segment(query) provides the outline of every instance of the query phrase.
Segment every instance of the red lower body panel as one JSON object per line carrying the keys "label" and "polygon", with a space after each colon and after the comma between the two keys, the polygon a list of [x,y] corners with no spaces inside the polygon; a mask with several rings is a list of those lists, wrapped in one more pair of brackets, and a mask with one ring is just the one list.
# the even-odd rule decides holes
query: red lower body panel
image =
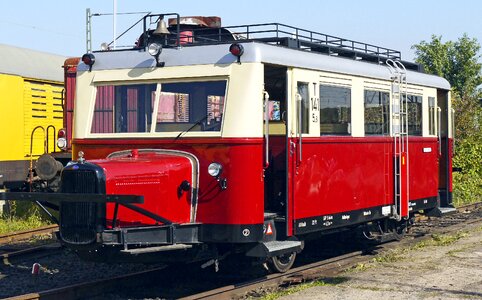
{"label": "red lower body panel", "polygon": [[[362,211],[368,208],[390,206],[394,204],[394,170],[393,147],[392,138],[374,137],[359,138],[347,137],[324,137],[320,138],[303,138],[302,161],[294,164],[295,158],[293,158],[293,172],[289,181],[290,197],[289,202],[292,214],[290,218],[291,222],[317,216],[328,216],[353,211]],[[407,193],[402,210],[403,215],[408,215],[408,200],[413,201],[436,197],[438,192],[438,163],[437,142],[435,138],[415,138],[410,138],[405,171],[408,177],[408,186],[402,186]],[[296,156],[296,152],[291,155]]]}
{"label": "red lower body panel", "polygon": [[[171,139],[167,140],[152,139],[120,140],[74,140],[74,155],[83,150],[86,161],[104,158],[110,153],[121,150],[136,149],[171,149],[180,150],[192,153],[198,158],[200,165],[200,172],[196,221],[206,224],[228,224],[232,225],[245,224],[264,224],[264,187],[262,151],[263,147],[262,139],[218,139],[183,139],[175,142]],[[222,191],[219,180],[210,176],[207,171],[208,165],[213,162],[219,163],[224,167],[219,179],[226,179],[227,188]],[[129,222],[128,217],[130,213],[126,208],[125,211],[119,212],[119,216],[128,216],[118,222]],[[157,207],[162,207],[162,196],[157,201],[161,202]],[[180,183],[176,182],[173,188],[177,189]]]}

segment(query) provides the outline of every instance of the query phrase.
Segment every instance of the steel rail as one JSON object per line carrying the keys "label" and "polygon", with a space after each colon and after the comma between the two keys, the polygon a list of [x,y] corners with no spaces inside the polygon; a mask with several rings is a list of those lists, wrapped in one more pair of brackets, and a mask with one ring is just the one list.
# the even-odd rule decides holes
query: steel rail
{"label": "steel rail", "polygon": [[[298,283],[313,280],[317,278],[334,276],[341,273],[349,267],[361,263],[366,263],[372,260],[378,253],[392,249],[412,245],[431,238],[433,233],[444,234],[464,229],[468,225],[478,224],[482,222],[479,218],[474,220],[467,220],[431,231],[430,234],[415,237],[401,241],[394,241],[379,245],[373,254],[365,255],[376,249],[366,249],[349,253],[336,257],[294,268],[283,274],[272,274],[265,277],[252,280],[236,284],[226,286],[181,298],[183,300],[208,299],[231,299],[245,296],[248,292],[253,291],[259,288],[276,287],[290,283]],[[459,212],[477,209],[482,207],[482,202],[462,206],[456,209]]]}
{"label": "steel rail", "polygon": [[22,258],[26,256],[40,254],[47,251],[51,251],[46,255],[50,255],[54,254],[59,253],[62,247],[58,242],[55,242],[42,245],[12,251],[8,251],[5,253],[1,253],[0,256],[1,262],[5,265],[10,264],[10,259],[15,258],[22,257]]}
{"label": "steel rail", "polygon": [[31,238],[37,235],[45,234],[49,234],[54,232],[58,230],[58,226],[56,225],[48,225],[39,228],[22,231],[19,231],[6,234],[0,235],[0,244],[2,244],[15,241],[23,240]]}
{"label": "steel rail", "polygon": [[149,282],[157,278],[158,272],[162,271],[165,267],[164,266],[157,268],[119,276],[112,278],[98,280],[71,285],[44,291],[16,296],[4,299],[13,300],[50,300],[50,299],[54,300],[61,299],[65,300],[72,299],[86,299],[94,297],[98,297],[110,292],[114,292],[122,288],[133,285],[136,282]]}
{"label": "steel rail", "polygon": [[[412,245],[424,240],[430,239],[433,233],[444,234],[464,229],[470,224],[476,226],[475,224],[482,223],[481,219],[470,220],[468,219],[445,227],[435,228],[428,233],[421,236],[410,237],[401,241],[395,241],[344,254],[339,256],[308,264],[294,268],[283,274],[273,274],[247,281],[242,282],[187,296],[179,299],[229,299],[242,296],[258,288],[275,287],[288,284],[312,280],[319,278],[336,276],[348,268],[359,263],[370,261],[379,253],[390,249]],[[91,281],[49,290],[12,297],[6,299],[24,300],[29,299],[74,299],[96,297],[128,287],[134,287],[142,281],[142,285],[155,284],[159,278],[159,272],[164,272],[166,267],[162,266],[154,269],[124,275],[113,278]],[[481,208],[482,202],[458,207],[460,213]]]}

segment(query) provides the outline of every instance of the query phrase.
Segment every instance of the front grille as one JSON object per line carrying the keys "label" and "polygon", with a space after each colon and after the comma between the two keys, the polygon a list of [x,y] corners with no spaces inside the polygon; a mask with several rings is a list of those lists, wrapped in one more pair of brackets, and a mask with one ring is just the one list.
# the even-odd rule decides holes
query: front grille
{"label": "front grille", "polygon": [[98,211],[98,203],[80,202],[75,202],[67,203],[63,202],[61,206],[60,214],[60,232],[62,239],[66,242],[74,244],[86,244],[94,242],[96,237],[96,222]]}
{"label": "front grille", "polygon": [[[103,204],[88,202],[88,195],[85,202],[62,202],[60,209],[60,234],[63,241],[68,243],[77,244],[88,244],[94,242],[96,238],[96,229],[99,224],[100,214]],[[65,170],[62,175],[62,193],[76,193],[89,194],[98,193],[100,188],[98,182],[95,172],[90,170]]]}
{"label": "front grille", "polygon": [[98,193],[97,179],[94,171],[88,170],[69,170],[63,172],[62,177],[62,193]]}

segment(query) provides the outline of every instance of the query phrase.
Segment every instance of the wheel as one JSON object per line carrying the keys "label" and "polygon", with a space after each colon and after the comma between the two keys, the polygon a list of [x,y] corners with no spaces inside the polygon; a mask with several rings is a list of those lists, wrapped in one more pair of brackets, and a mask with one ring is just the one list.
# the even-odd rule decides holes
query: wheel
{"label": "wheel", "polygon": [[268,268],[271,272],[284,273],[290,269],[294,263],[296,256],[296,252],[291,252],[293,253],[288,253],[283,255],[277,256],[272,257],[268,259],[267,264]]}
{"label": "wheel", "polygon": [[406,221],[401,221],[389,220],[388,224],[387,225],[388,232],[392,233],[395,237],[395,239],[399,241],[404,237],[407,232],[408,227],[410,222]]}

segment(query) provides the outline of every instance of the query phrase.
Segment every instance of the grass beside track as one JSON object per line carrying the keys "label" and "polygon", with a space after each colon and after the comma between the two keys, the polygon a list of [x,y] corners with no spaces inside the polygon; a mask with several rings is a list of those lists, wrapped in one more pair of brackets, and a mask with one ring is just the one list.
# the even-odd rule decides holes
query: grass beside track
{"label": "grass beside track", "polygon": [[40,216],[36,215],[31,215],[24,218],[19,217],[7,218],[0,218],[0,234],[6,234],[18,231],[22,231],[32,229],[38,228],[49,224],[43,220]]}
{"label": "grass beside track", "polygon": [[52,224],[48,220],[45,213],[41,212],[39,208],[34,204],[29,202],[19,201],[8,201],[8,206],[5,207],[5,210],[3,215],[0,214],[0,235],[5,234],[13,233],[13,232],[29,230]]}

